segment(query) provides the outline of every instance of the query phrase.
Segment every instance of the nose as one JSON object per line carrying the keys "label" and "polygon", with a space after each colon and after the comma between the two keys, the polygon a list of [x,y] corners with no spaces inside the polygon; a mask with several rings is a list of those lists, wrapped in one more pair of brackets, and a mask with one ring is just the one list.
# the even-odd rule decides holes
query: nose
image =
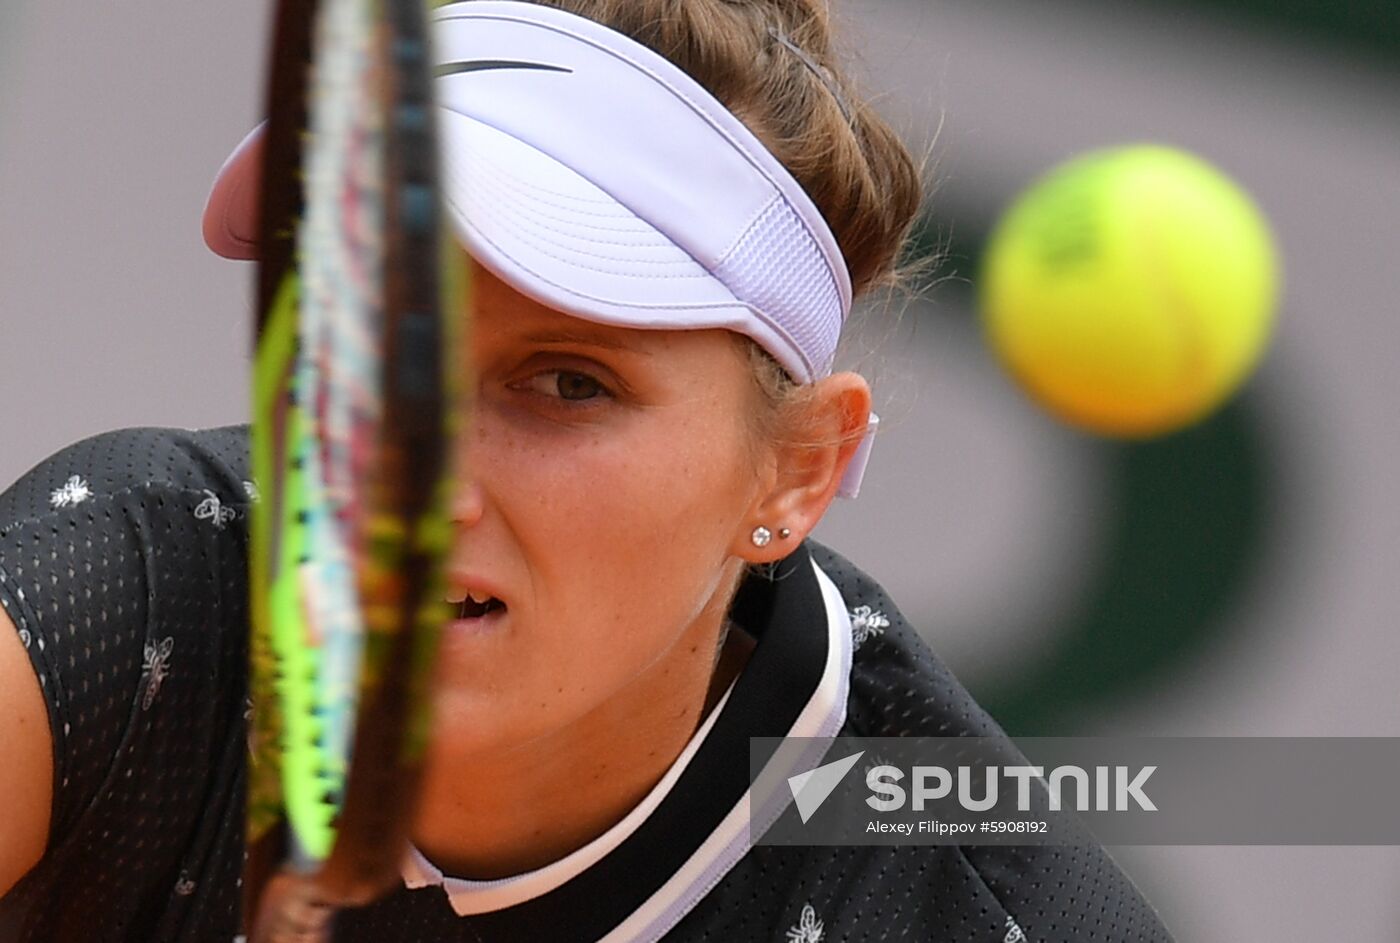
{"label": "nose", "polygon": [[478,390],[466,412],[466,420],[458,430],[453,447],[454,481],[448,510],[453,523],[460,527],[472,527],[479,523],[484,516],[486,493],[481,476],[482,461],[484,454],[481,406],[482,399]]}
{"label": "nose", "polygon": [[454,487],[452,500],[449,509],[453,523],[463,527],[470,527],[480,522],[484,512],[484,495],[482,487],[475,477],[468,474],[461,474]]}
{"label": "nose", "polygon": [[457,483],[450,510],[453,523],[460,526],[469,527],[479,523],[483,515],[484,505],[483,492],[480,484],[473,479],[469,479]]}

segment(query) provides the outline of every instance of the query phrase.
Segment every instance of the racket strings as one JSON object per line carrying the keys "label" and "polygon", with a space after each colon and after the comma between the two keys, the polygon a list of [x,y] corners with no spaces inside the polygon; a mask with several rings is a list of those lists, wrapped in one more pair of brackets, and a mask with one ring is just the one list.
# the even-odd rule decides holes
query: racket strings
{"label": "racket strings", "polygon": [[[328,881],[317,892],[346,905],[389,885],[404,841],[417,774],[426,747],[428,687],[435,635],[450,616],[440,567],[450,545],[448,443],[454,422],[458,303],[445,299],[461,275],[439,268],[461,262],[444,251],[436,198],[436,143],[432,121],[432,60],[425,11],[416,0],[279,0],[270,128],[265,180],[283,179],[288,186],[264,192],[265,231],[290,233],[261,264],[254,465],[269,488],[254,517],[251,569],[255,631],[252,649],[255,749],[250,782],[249,835],[270,861],[283,860],[282,833],[290,872]],[[266,882],[249,881],[253,903]],[[290,96],[306,108],[284,108]]]}
{"label": "racket strings", "polygon": [[343,797],[352,744],[365,630],[357,578],[357,560],[364,542],[371,472],[377,461],[379,430],[383,416],[380,364],[384,325],[384,128],[382,79],[376,68],[374,12],[369,0],[323,0],[316,25],[305,170],[305,217],[297,238],[302,295],[293,394],[303,421],[292,448],[301,464],[300,515],[308,551],[297,569],[304,610],[304,645],[320,655],[307,660],[303,688],[310,699],[288,709],[297,716],[289,733],[307,746],[311,787],[291,814],[311,817],[320,832],[332,827]]}

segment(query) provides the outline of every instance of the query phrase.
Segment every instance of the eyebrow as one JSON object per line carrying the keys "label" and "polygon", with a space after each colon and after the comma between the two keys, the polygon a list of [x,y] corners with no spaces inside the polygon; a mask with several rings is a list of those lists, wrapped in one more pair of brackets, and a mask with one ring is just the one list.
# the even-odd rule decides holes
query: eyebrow
{"label": "eyebrow", "polygon": [[552,329],[530,334],[525,337],[526,342],[541,344],[575,344],[593,346],[611,350],[620,350],[650,356],[652,352],[643,348],[605,333],[582,330]]}

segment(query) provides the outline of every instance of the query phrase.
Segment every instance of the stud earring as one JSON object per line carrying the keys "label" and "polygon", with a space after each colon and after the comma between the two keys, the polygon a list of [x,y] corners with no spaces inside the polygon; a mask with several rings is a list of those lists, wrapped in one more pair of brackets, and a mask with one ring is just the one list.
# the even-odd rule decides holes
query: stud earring
{"label": "stud earring", "polygon": [[766,547],[770,542],[772,538],[771,530],[761,525],[754,529],[751,535],[751,540],[754,545],[759,548]]}
{"label": "stud earring", "polygon": [[791,536],[791,530],[785,527],[778,530],[778,537],[785,540]]}

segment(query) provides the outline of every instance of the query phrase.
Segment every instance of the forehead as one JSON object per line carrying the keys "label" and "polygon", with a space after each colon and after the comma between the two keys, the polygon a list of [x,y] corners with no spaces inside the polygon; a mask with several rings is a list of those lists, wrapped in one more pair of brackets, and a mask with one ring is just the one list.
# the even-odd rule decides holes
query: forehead
{"label": "forehead", "polygon": [[578,344],[655,356],[682,354],[693,356],[700,352],[721,349],[732,355],[738,351],[734,333],[722,329],[670,330],[627,327],[597,323],[561,312],[521,293],[469,257],[474,336],[483,343],[509,339],[541,343]]}

